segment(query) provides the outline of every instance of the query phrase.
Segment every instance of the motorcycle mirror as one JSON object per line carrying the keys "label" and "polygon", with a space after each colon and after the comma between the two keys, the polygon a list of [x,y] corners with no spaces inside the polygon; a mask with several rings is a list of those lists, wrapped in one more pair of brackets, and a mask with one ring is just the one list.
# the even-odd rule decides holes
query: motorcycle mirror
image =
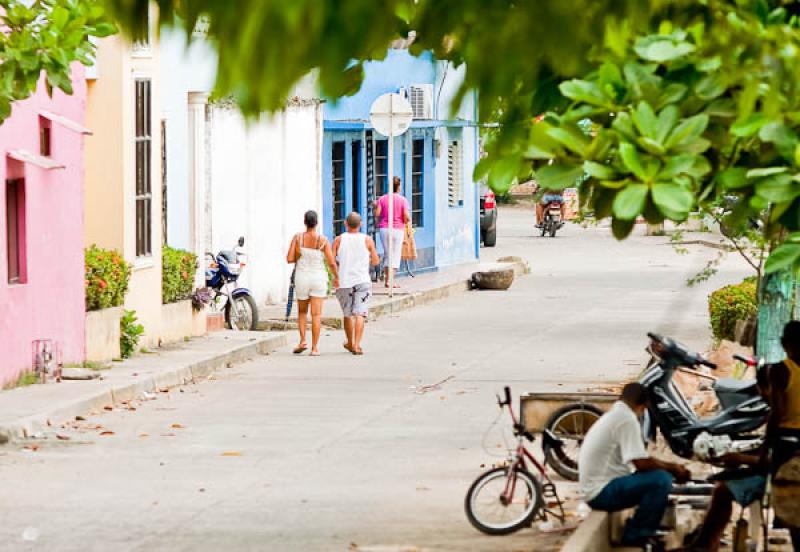
{"label": "motorcycle mirror", "polygon": [[241,236],[238,240],[238,245],[239,247],[243,247],[245,242],[245,240],[243,236]]}

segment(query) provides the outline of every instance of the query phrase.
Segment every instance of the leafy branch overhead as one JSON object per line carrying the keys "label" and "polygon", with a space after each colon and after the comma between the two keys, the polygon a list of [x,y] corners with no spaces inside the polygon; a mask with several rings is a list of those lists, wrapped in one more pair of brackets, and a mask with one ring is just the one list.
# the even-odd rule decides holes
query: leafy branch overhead
{"label": "leafy branch overhead", "polygon": [[10,115],[12,101],[25,99],[34,93],[44,72],[48,93],[57,88],[68,94],[72,94],[71,64],[77,62],[90,66],[95,49],[89,37],[103,37],[116,33],[116,28],[104,15],[104,9],[97,0],[10,0],[2,3],[3,12],[0,16],[4,30],[0,36],[0,123]]}
{"label": "leafy branch overhead", "polygon": [[[183,27],[189,40],[198,21],[206,23],[208,39],[219,51],[217,95],[232,95],[247,115],[281,108],[296,81],[316,69],[322,94],[332,99],[355,92],[363,79],[363,62],[384,57],[388,43],[416,31],[411,53],[431,51],[436,58],[466,64],[467,72],[461,93],[477,89],[481,119],[499,124],[486,141],[487,156],[476,168],[475,178],[486,178],[497,192],[533,175],[547,188],[560,189],[580,182],[582,205],[600,217],[611,216],[616,237],[627,236],[640,215],[651,222],[685,220],[691,211],[710,208],[727,195],[740,198],[725,224],[731,226],[765,214],[769,242],[787,242],[770,257],[767,270],[799,264],[800,255],[800,217],[800,153],[797,146],[799,130],[800,36],[798,3],[779,0],[519,0],[513,1],[459,0],[293,0],[240,0],[235,10],[220,0],[156,0],[163,25]],[[147,20],[148,0],[105,0],[129,33],[142,32]]]}
{"label": "leafy branch overhead", "polygon": [[[546,188],[563,188],[581,170],[590,177],[580,186],[585,205],[599,217],[613,216],[613,230],[619,238],[627,235],[640,215],[653,224],[664,220],[683,221],[693,209],[706,209],[724,196],[738,196],[735,209],[727,222],[743,224],[748,218],[767,214],[767,231],[772,239],[782,241],[787,232],[800,232],[800,144],[800,102],[796,91],[800,78],[800,29],[797,18],[775,1],[732,2],[708,0],[678,12],[680,17],[655,17],[648,32],[635,33],[627,26],[610,27],[603,44],[593,52],[595,67],[582,78],[562,81],[558,89],[569,105],[547,113],[541,122],[532,124],[521,157],[534,165],[538,181]],[[775,250],[765,267],[768,272],[800,263],[800,234],[790,234],[784,245]],[[593,126],[588,136],[578,131],[577,121],[589,119]]]}

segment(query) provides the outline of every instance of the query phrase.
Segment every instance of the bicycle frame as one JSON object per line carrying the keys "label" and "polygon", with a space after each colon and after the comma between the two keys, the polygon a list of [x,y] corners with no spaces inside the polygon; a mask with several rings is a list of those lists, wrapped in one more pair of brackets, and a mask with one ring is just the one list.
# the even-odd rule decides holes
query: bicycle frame
{"label": "bicycle frame", "polygon": [[[545,522],[549,513],[563,524],[565,520],[565,514],[562,501],[559,496],[555,485],[547,473],[545,467],[527,449],[523,440],[527,439],[533,442],[533,436],[521,426],[512,407],[509,392],[507,392],[507,399],[504,405],[508,408],[513,424],[515,435],[518,439],[516,450],[510,459],[506,484],[501,500],[510,503],[514,495],[517,480],[516,471],[520,469],[537,476],[528,469],[528,463],[532,464],[538,472],[542,490],[543,506],[537,518]],[[554,499],[557,510],[550,507],[547,499]]]}

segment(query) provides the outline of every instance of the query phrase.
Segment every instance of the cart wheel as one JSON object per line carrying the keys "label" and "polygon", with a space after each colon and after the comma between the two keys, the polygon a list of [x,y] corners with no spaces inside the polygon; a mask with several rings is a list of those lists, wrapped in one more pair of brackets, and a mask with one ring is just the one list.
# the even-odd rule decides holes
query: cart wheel
{"label": "cart wheel", "polygon": [[574,403],[565,406],[556,411],[547,422],[546,429],[550,431],[563,442],[563,447],[554,447],[548,450],[545,457],[546,462],[560,475],[566,479],[573,481],[578,481],[578,460],[581,446],[586,434],[591,426],[602,416],[603,411],[594,405],[588,404]]}

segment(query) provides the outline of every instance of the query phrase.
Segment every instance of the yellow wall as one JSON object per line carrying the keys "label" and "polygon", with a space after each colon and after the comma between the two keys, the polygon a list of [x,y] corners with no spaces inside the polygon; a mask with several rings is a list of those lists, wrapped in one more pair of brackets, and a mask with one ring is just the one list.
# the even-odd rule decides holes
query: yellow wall
{"label": "yellow wall", "polygon": [[[86,123],[95,132],[86,144],[86,243],[120,250],[133,267],[129,289],[125,302],[125,309],[135,310],[145,332],[139,346],[158,346],[161,327],[161,173],[160,115],[158,71],[158,48],[155,39],[147,51],[135,51],[123,36],[114,36],[100,40],[98,48],[98,78],[89,84]],[[135,179],[135,78],[147,78],[151,79],[152,147],[151,151],[152,217],[152,256],[136,258]]]}

